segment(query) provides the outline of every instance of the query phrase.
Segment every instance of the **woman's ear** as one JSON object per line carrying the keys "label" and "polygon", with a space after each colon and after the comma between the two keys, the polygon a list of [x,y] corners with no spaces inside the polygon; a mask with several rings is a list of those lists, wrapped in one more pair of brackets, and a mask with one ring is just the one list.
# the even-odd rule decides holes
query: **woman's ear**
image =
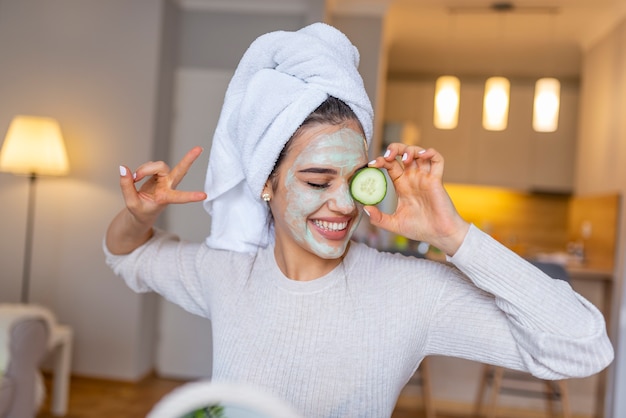
{"label": "woman's ear", "polygon": [[270,202],[272,195],[272,189],[270,180],[268,180],[264,186],[262,191],[261,198],[263,200],[266,202]]}

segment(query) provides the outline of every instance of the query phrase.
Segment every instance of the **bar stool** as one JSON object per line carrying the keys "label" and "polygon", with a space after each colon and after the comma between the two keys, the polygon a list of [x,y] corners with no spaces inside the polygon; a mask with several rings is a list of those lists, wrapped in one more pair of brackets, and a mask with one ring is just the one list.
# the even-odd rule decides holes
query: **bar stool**
{"label": "bar stool", "polygon": [[[554,401],[560,401],[561,405],[561,416],[564,418],[571,418],[567,380],[550,381],[538,379],[527,373],[518,372],[510,370],[497,366],[485,365],[474,407],[474,416],[480,416],[482,412],[484,395],[487,389],[491,390],[489,401],[486,406],[485,415],[488,418],[495,418],[499,394],[528,397],[544,397],[546,401],[548,411],[550,416],[554,416],[555,411],[554,406]],[[525,387],[519,382],[526,382]]]}

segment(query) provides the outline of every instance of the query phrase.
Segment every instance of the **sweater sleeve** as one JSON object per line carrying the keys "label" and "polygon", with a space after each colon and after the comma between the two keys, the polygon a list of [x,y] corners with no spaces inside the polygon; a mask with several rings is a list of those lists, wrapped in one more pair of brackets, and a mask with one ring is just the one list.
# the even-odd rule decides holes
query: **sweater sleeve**
{"label": "sweater sleeve", "polygon": [[606,325],[602,314],[591,303],[575,292],[566,281],[553,279],[472,225],[464,242],[455,255],[449,259],[458,269],[447,282],[437,301],[437,311],[434,315],[428,345],[432,353],[460,356],[478,361],[526,371],[545,379],[557,379],[588,376],[605,368],[613,359],[613,349],[606,332]]}
{"label": "sweater sleeve", "polygon": [[205,294],[201,277],[197,272],[197,260],[200,244],[181,242],[177,236],[157,229],[153,237],[148,241],[128,255],[113,255],[103,242],[103,247],[106,262],[116,275],[120,276],[133,291],[143,293],[152,291],[158,293],[171,302],[179,305],[191,313],[210,318],[208,299]]}

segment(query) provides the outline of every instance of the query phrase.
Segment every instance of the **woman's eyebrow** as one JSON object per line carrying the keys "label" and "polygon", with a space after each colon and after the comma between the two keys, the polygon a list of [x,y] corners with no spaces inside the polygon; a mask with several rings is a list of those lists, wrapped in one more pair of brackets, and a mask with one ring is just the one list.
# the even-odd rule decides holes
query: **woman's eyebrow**
{"label": "woman's eyebrow", "polygon": [[[339,172],[336,170],[331,168],[315,167],[312,167],[308,168],[302,169],[297,172],[301,173],[305,173],[324,174],[331,174],[335,175]],[[367,163],[355,169],[355,172],[361,169],[368,167]]]}
{"label": "woman's eyebrow", "polygon": [[313,167],[309,168],[306,168],[298,171],[301,173],[305,173],[324,174],[337,174],[337,170],[329,168]]}

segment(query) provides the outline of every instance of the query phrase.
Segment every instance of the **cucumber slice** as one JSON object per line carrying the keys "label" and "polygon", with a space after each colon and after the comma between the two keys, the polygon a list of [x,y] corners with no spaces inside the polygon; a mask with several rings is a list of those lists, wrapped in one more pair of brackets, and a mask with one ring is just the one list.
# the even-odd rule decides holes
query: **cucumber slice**
{"label": "cucumber slice", "polygon": [[379,168],[373,167],[366,167],[357,171],[353,177],[350,184],[350,191],[353,198],[357,201],[365,205],[375,205],[381,202],[385,197],[387,190],[387,181],[384,173]]}

